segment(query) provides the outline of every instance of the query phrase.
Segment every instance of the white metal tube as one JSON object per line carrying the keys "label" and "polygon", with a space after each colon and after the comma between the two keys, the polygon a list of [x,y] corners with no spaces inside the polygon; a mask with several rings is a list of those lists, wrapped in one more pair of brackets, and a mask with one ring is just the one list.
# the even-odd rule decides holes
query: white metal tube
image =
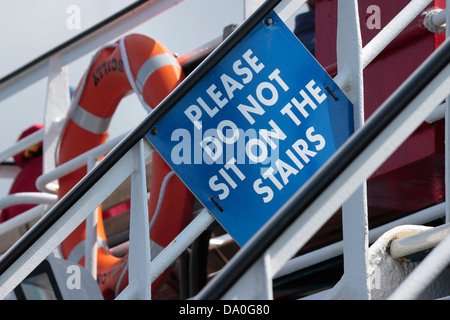
{"label": "white metal tube", "polygon": [[[445,112],[445,199],[450,199],[450,96],[448,96],[444,104],[446,105]],[[447,21],[446,26],[446,38],[448,39],[450,36],[450,10],[444,10],[444,17],[445,17],[444,21]],[[446,223],[450,223],[450,201],[446,201]],[[450,8],[450,0],[446,0],[446,8]]]}
{"label": "white metal tube", "polygon": [[441,10],[432,16],[431,21],[436,27],[439,27],[445,24],[446,24],[447,14],[448,14],[448,10]]}
{"label": "white metal tube", "polygon": [[114,148],[114,146],[124,138],[128,133],[125,133],[121,135],[114,138],[95,148],[88,151],[65,163],[55,168],[54,170],[42,175],[36,179],[36,186],[38,190],[44,191],[55,192],[55,190],[47,190],[47,184],[87,164],[88,158],[91,157],[99,157],[105,154]]}
{"label": "white metal tube", "polygon": [[205,208],[198,215],[159,255],[151,262],[151,280],[152,282],[178,258],[183,252],[202,232],[208,228],[215,219]]}
{"label": "white metal tube", "polygon": [[0,152],[0,162],[2,162],[11,157],[29,148],[42,141],[44,136],[44,131],[45,130],[41,129],[37,131],[24,138],[19,141],[14,145]]}
{"label": "white metal tube", "polygon": [[0,209],[1,209],[17,205],[26,204],[47,204],[54,205],[57,201],[57,196],[51,194],[36,192],[22,192],[8,195],[4,197],[0,198]]}
{"label": "white metal tube", "polygon": [[429,116],[425,119],[426,122],[431,124],[444,118],[446,113],[446,109],[447,107],[446,103],[442,103],[432,111]]}
{"label": "white metal tube", "polygon": [[450,232],[450,224],[445,224],[425,231],[392,241],[390,247],[390,253],[392,257],[396,259],[402,257],[430,249],[434,247],[444,239]]}
{"label": "white metal tube", "polygon": [[417,299],[422,291],[432,283],[442,272],[446,268],[450,262],[450,236],[446,236],[427,256],[409,275],[402,283],[392,294],[389,298],[389,300],[404,300]]}
{"label": "white metal tube", "polygon": [[[98,212],[99,208],[97,207],[87,218],[85,223],[86,227],[85,255],[85,267],[88,272],[90,272],[94,279],[97,279],[97,247],[98,249],[97,240],[97,234]],[[99,158],[92,157],[88,157],[87,165],[88,167],[88,172],[94,168]]]}
{"label": "white metal tube", "polygon": [[[406,7],[383,28],[362,50],[362,65],[363,69],[367,67],[409,24],[427,7],[431,0],[412,0]],[[334,79],[343,91],[351,80],[352,74],[347,70],[348,66],[345,66]]]}
{"label": "white metal tube", "polygon": [[137,279],[132,279],[129,283],[125,289],[121,291],[121,293],[114,299],[117,300],[136,300],[138,296],[139,288],[139,284]]}
{"label": "white metal tube", "polygon": [[42,160],[42,173],[46,173],[52,170],[56,167],[56,154],[63,126],[66,122],[68,117],[67,115],[71,100],[70,95],[68,71],[68,66],[61,65],[60,57],[59,54],[54,54],[50,59],[48,67],[48,78],[44,117],[43,121],[44,127],[44,133],[42,151],[43,156]]}
{"label": "white metal tube", "polygon": [[28,223],[37,218],[39,218],[48,210],[45,205],[39,205],[32,208],[0,224],[0,236],[16,228],[24,225]]}
{"label": "white metal tube", "polygon": [[[335,257],[342,254],[343,250],[343,242],[340,241],[330,245],[294,258],[287,262],[275,277],[280,277],[291,273],[311,266]],[[441,217],[445,215],[445,203],[440,203],[440,204],[433,206],[378,227],[370,230],[369,233],[369,242],[372,243],[387,231],[395,227],[408,224],[415,224],[419,225],[424,224]]]}
{"label": "white metal tube", "polygon": [[[148,216],[148,201],[146,179],[145,159],[146,157],[145,152],[144,139],[141,139],[131,150],[134,155],[134,170],[131,176],[131,196],[130,219],[130,240],[128,266],[128,275],[129,281],[134,281],[138,284],[137,299],[151,300],[151,273],[152,269],[151,260],[151,253],[149,221]],[[150,152],[147,148],[148,154]]]}
{"label": "white metal tube", "polygon": [[[342,209],[343,245],[344,257],[344,268],[345,272],[352,281],[348,283],[348,287],[355,299],[370,299],[370,294],[367,269],[368,261],[367,257],[368,247],[368,226],[367,187],[365,181],[348,200],[343,204]],[[362,127],[365,121],[364,110],[364,86],[362,56],[362,41],[360,29],[358,3],[356,0],[338,1],[338,22],[337,47],[338,71],[347,68],[351,73],[351,80],[346,91],[347,95],[353,104],[355,131]]]}

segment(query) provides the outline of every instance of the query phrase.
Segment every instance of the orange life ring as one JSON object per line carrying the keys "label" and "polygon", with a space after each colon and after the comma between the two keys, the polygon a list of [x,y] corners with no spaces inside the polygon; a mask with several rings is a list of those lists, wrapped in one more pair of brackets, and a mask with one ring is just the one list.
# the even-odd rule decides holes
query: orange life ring
{"label": "orange life ring", "polygon": [[[93,59],[90,67],[77,89],[74,100],[69,111],[68,118],[60,139],[58,164],[62,164],[87,151],[105,142],[110,120],[122,98],[136,88],[142,95],[141,99],[152,108],[158,105],[184,78],[183,72],[177,61],[167,48],[157,41],[142,35],[133,34],[125,37],[113,45],[102,48]],[[183,230],[191,219],[194,197],[180,180],[175,176],[168,181],[160,212],[151,229],[152,257],[169,244],[178,233]],[[106,243],[106,239],[101,210],[99,210],[97,236],[100,243],[97,254],[98,263],[97,272],[97,280],[105,299],[113,298],[128,284],[127,267],[128,257],[115,257],[109,249],[101,243]],[[153,217],[158,201],[161,185],[164,179],[172,170],[155,151],[152,156],[152,172],[149,205],[149,220]],[[84,265],[84,254],[85,224],[83,223],[61,243],[63,257]],[[59,179],[59,197],[64,196],[86,173],[86,166]],[[152,292],[158,289],[164,280],[164,273],[152,284]]]}

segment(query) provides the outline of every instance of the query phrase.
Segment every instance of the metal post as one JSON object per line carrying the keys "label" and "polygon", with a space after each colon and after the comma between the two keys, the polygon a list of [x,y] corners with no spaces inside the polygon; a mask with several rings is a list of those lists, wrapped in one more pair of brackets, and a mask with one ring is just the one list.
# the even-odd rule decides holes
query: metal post
{"label": "metal post", "polygon": [[[0,272],[0,299],[2,299],[12,290],[35,268],[79,225],[86,219],[88,215],[112,193],[131,173],[131,152],[128,152],[118,161],[111,167],[109,171],[96,181],[75,203],[65,210],[63,215],[58,218],[57,222],[47,227],[41,227],[46,222],[42,219],[30,230],[22,237],[16,245],[27,250],[11,263],[4,272]],[[54,206],[49,214],[44,217],[55,216],[55,211],[61,210],[61,206],[65,205],[64,201],[65,197]],[[27,244],[31,242],[30,238],[34,239],[36,230],[40,233],[44,233],[29,245]],[[13,252],[15,248],[11,248],[2,258],[1,262],[8,258],[8,253]],[[72,195],[77,192],[76,186],[71,192]],[[58,216],[60,212],[56,212]]]}
{"label": "metal post", "polygon": [[271,263],[271,257],[270,252],[266,252],[249,270],[244,277],[231,288],[222,298],[225,300],[248,299],[255,300],[273,300],[272,280]]}
{"label": "metal post", "polygon": [[61,130],[61,119],[66,118],[70,103],[70,96],[68,74],[68,70],[67,66],[62,66],[59,54],[55,54],[50,58],[49,65],[49,71],[46,102],[44,117],[44,132],[45,132],[43,140],[43,174],[47,173],[56,168],[56,152]]}
{"label": "metal post", "polygon": [[[87,218],[85,222],[86,226],[85,256],[85,269],[90,272],[94,279],[97,279],[97,251],[98,247],[97,240],[97,226],[98,220],[99,208],[97,207]],[[88,172],[94,168],[98,160],[97,158],[89,157],[88,159],[87,168]]]}
{"label": "metal post", "polygon": [[[344,204],[342,210],[344,255],[344,267],[346,279],[352,279],[345,284],[348,286],[349,298],[358,299],[370,299],[367,269],[368,232],[367,189],[365,181],[348,200]],[[343,72],[351,75],[351,79],[346,88],[343,88],[354,105],[354,113],[355,131],[364,125],[364,98],[362,52],[362,44],[359,19],[358,4],[356,0],[350,1],[338,1],[338,32],[337,39],[338,73]]]}
{"label": "metal post", "polygon": [[[450,223],[450,96],[446,99],[445,126],[445,196],[446,210],[445,219],[446,223]],[[450,10],[448,9],[450,5],[450,0],[446,0],[446,37],[448,38],[450,35]]]}
{"label": "metal post", "polygon": [[[129,266],[129,283],[134,282],[138,284],[136,295],[136,299],[140,299],[151,300],[151,269],[150,265],[151,259],[149,222],[148,215],[148,197],[147,193],[145,161],[146,155],[144,141],[142,138],[132,149],[134,160],[135,169],[131,176],[131,197],[130,220],[130,239],[129,258],[128,262]],[[151,151],[147,147],[148,155]]]}
{"label": "metal post", "polygon": [[186,249],[193,242],[216,220],[205,208],[193,219],[185,229],[176,236],[174,240],[155,257],[151,264],[152,268],[151,275],[152,282],[170,266],[174,260],[180,256]]}

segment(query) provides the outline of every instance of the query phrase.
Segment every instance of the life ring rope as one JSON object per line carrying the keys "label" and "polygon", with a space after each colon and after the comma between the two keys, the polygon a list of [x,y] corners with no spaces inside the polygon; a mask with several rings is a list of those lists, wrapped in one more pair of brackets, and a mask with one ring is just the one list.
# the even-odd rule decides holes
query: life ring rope
{"label": "life ring rope", "polygon": [[171,177],[175,175],[174,171],[170,171],[165,177],[162,183],[160,191],[158,198],[158,200],[154,215],[151,220],[149,226],[150,233],[158,216],[160,212],[161,207],[164,197],[168,181],[169,181]]}
{"label": "life ring rope", "polygon": [[124,68],[130,84],[137,97],[141,104],[148,113],[149,113],[153,110],[143,99],[142,94],[141,96],[142,91],[139,91],[137,87],[131,71],[131,69],[125,44],[125,37],[122,37],[119,41],[120,53],[121,51],[122,59],[124,64]]}

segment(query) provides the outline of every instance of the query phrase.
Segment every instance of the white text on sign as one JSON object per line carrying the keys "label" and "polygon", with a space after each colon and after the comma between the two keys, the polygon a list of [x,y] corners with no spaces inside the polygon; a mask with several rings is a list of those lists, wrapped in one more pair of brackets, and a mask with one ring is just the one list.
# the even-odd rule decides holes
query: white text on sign
{"label": "white text on sign", "polygon": [[[201,96],[196,97],[193,103],[187,106],[184,113],[194,127],[193,133],[186,129],[175,129],[170,140],[178,142],[172,149],[171,158],[174,164],[220,164],[220,169],[208,180],[208,186],[220,200],[226,199],[233,190],[238,188],[240,183],[246,179],[245,170],[239,167],[246,164],[259,165],[260,175],[252,184],[254,190],[266,204],[274,198],[276,190],[281,190],[322,150],[326,147],[325,138],[311,125],[301,125],[328,97],[313,78],[301,88],[292,89],[283,79],[283,74],[281,69],[266,70],[266,66],[249,48],[241,57],[232,63],[229,74],[223,73],[217,77],[217,81],[210,84]],[[298,127],[298,136],[303,137],[288,146],[280,147],[280,143],[288,138],[282,126],[286,125]],[[242,118],[237,120],[221,119],[220,112],[224,107],[236,109]],[[260,120],[266,112],[279,112],[284,120],[281,127],[273,120]],[[215,128],[204,128],[203,123],[216,117],[220,120]],[[238,99],[239,93],[246,86],[251,86],[252,93]],[[281,96],[284,102],[280,104]],[[240,124],[241,128],[236,123]]]}

